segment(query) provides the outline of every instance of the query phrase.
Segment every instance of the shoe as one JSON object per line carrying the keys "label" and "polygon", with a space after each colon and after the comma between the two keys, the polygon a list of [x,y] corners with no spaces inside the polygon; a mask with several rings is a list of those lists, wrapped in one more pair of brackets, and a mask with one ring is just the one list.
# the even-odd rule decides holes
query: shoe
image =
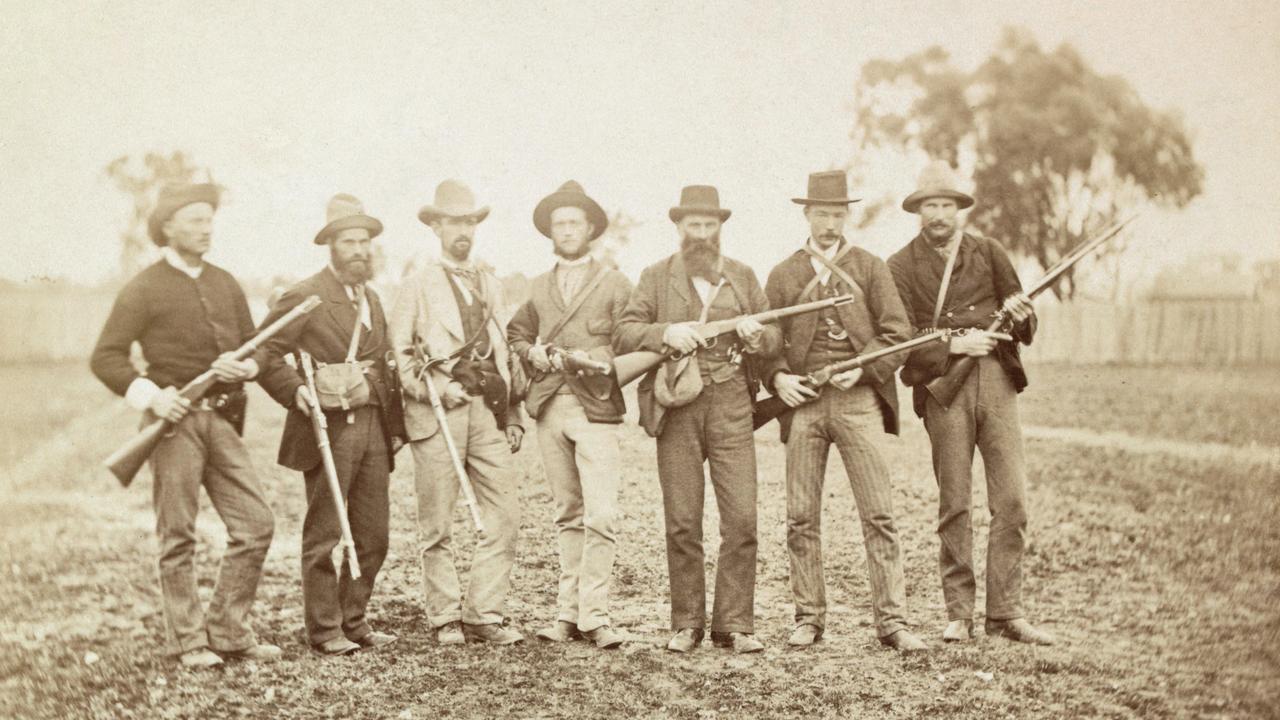
{"label": "shoe", "polygon": [[359,650],[361,646],[351,641],[344,637],[339,636],[318,644],[311,644],[310,648],[312,653],[319,656],[332,657],[349,655]]}
{"label": "shoe", "polygon": [[464,623],[463,628],[464,635],[468,641],[500,645],[508,645],[522,642],[524,638],[520,633],[499,623],[473,625]]}
{"label": "shoe", "polygon": [[754,653],[763,651],[764,646],[752,633],[732,632],[724,633],[712,632],[711,636],[714,647],[732,648],[735,653],[740,654]]}
{"label": "shoe", "polygon": [[245,649],[227,652],[218,652],[222,657],[229,660],[237,660],[271,662],[282,658],[283,652],[279,647],[269,644],[256,644]]}
{"label": "shoe", "polygon": [[607,625],[603,625],[592,630],[581,634],[582,636],[595,644],[597,648],[604,649],[613,649],[621,646],[624,641],[622,636]]}
{"label": "shoe", "polygon": [[701,643],[704,634],[702,629],[698,628],[682,628],[675,633],[667,644],[666,649],[673,652],[682,653],[689,653]]}
{"label": "shoe", "polygon": [[397,641],[398,637],[394,634],[384,633],[376,631],[371,631],[363,636],[352,641],[364,649],[372,649],[377,648],[391,644]]}
{"label": "shoe", "polygon": [[971,620],[953,620],[948,623],[942,634],[943,641],[947,643],[960,642],[966,642],[972,639],[973,631],[973,621]]}
{"label": "shoe", "polygon": [[889,635],[879,638],[880,642],[884,645],[892,648],[902,653],[910,653],[926,651],[929,649],[927,645],[907,630],[899,630]]}
{"label": "shoe", "polygon": [[458,645],[465,644],[466,640],[463,630],[462,625],[460,621],[452,621],[436,628],[436,639],[438,644],[443,645]]}
{"label": "shoe", "polygon": [[820,640],[823,634],[823,629],[813,624],[805,623],[796,626],[789,638],[787,642],[788,645],[799,647],[811,645]]}
{"label": "shoe", "polygon": [[180,663],[185,667],[193,669],[199,669],[210,668],[222,665],[224,661],[222,658],[207,648],[200,648],[182,653],[179,658]]}
{"label": "shoe", "polygon": [[986,619],[985,624],[986,635],[994,637],[998,636],[1019,642],[1046,646],[1055,644],[1056,640],[1050,633],[1037,629],[1024,619],[1019,618],[1008,620],[998,620]]}
{"label": "shoe", "polygon": [[540,639],[552,642],[565,642],[583,639],[583,635],[578,629],[576,623],[560,620],[551,626],[536,631],[535,636]]}

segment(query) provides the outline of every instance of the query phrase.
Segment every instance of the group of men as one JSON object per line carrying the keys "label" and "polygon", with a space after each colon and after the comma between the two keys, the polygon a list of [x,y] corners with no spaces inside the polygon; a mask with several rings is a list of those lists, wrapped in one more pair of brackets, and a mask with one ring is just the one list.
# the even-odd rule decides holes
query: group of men
{"label": "group of men", "polygon": [[[528,300],[508,319],[500,282],[473,258],[476,228],[490,214],[464,183],[447,179],[417,216],[439,238],[440,254],[405,279],[388,314],[372,287],[372,243],[384,229],[352,195],[335,195],[314,244],[328,247],[328,265],[280,295],[260,327],[266,328],[314,295],[322,302],[241,358],[231,352],[256,334],[243,292],[229,273],[205,261],[219,192],[209,184],[164,187],[147,229],[164,256],[122,289],[90,361],[95,375],[134,407],[172,425],[151,458],[164,618],[183,665],[207,668],[230,658],[275,660],[282,650],[258,640],[250,625],[251,608],[273,529],[272,511],[242,443],[246,382],[257,381],[287,412],[277,462],[303,474],[307,504],[301,550],[305,630],[312,653],[333,657],[390,644],[396,635],[372,628],[366,610],[389,540],[389,477],[398,450],[408,444],[414,467],[424,604],[434,637],[440,644],[521,642],[505,613],[521,511],[515,454],[531,421],[553,501],[560,568],[555,617],[535,634],[547,642],[582,640],[613,649],[625,641],[609,621],[609,589],[616,553],[622,466],[619,431],[626,409],[615,359],[644,352],[666,356],[638,385],[639,422],[655,441],[665,523],[673,652],[692,652],[707,630],[703,522],[707,466],[721,523],[710,630],[712,644],[746,654],[764,649],[754,630],[757,541],[757,482],[753,411],[761,385],[790,408],[779,420],[786,449],[787,540],[796,624],[786,644],[800,648],[821,640],[827,623],[820,504],[830,446],[841,455],[861,519],[877,637],[904,653],[928,647],[907,629],[902,556],[893,513],[891,478],[876,438],[899,429],[895,374],[900,368],[929,434],[939,488],[940,569],[949,622],[941,637],[949,642],[971,639],[976,585],[971,554],[971,469],[975,446],[983,454],[992,517],[986,580],[986,633],[1028,643],[1053,642],[1023,617],[1020,565],[1025,541],[1024,470],[1015,396],[1026,384],[1016,348],[1035,334],[1035,315],[1001,246],[963,230],[957,214],[975,201],[958,189],[946,165],[934,165],[901,207],[921,217],[921,232],[886,263],[844,237],[851,198],[844,171],[814,173],[799,204],[810,227],[807,239],[771,271],[763,288],[750,267],[721,254],[721,229],[730,216],[713,186],[686,186],[669,214],[680,238],[677,252],[643,270],[637,285],[591,255],[592,243],[607,230],[608,216],[577,182],[569,181],[537,203],[532,224],[552,241],[555,267],[533,279]],[[195,520],[201,486],[227,527],[228,545],[207,612],[197,596],[194,565]],[[460,495],[481,525],[465,588],[455,567],[451,532]],[[821,387],[809,380],[814,372],[906,341],[933,328],[948,330],[939,340],[835,374]],[[955,400],[944,406],[923,387],[965,354],[978,360]],[[823,299],[839,300],[820,310],[762,324],[757,313]],[[219,382],[196,402],[177,390],[209,369]],[[359,572],[332,557],[348,526]],[[1009,335],[983,330],[1000,308],[1017,322]],[[734,331],[708,338],[702,324],[728,320]],[[316,407],[325,417],[322,431],[312,426]],[[146,367],[130,355],[136,341]]]}

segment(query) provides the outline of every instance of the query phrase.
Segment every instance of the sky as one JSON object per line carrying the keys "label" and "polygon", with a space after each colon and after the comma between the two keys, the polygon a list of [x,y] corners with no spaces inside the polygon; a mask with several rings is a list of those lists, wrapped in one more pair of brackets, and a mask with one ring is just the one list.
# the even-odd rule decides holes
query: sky
{"label": "sky", "polygon": [[[677,240],[666,214],[685,184],[714,184],[733,214],[723,230],[723,251],[751,263],[761,275],[804,240],[808,226],[789,198],[803,194],[808,173],[842,165],[851,158],[852,90],[862,64],[873,58],[898,58],[938,43],[965,69],[986,59],[1003,25],[1023,25],[1047,48],[1070,42],[1099,73],[1123,75],[1148,105],[1181,113],[1206,172],[1204,194],[1183,211],[1144,216],[1126,263],[1145,270],[1210,252],[1237,253],[1247,260],[1280,256],[1280,3],[1270,2],[868,2],[537,2],[271,3],[0,0],[0,169],[0,205],[16,255],[0,267],[0,276],[34,283],[50,277],[93,283],[117,273],[120,231],[127,225],[131,201],[107,181],[103,168],[117,156],[184,150],[226,187],[209,259],[244,277],[305,276],[326,262],[325,250],[311,243],[331,194],[353,192],[387,228],[379,241],[394,264],[439,247],[415,215],[444,178],[462,178],[493,211],[478,231],[476,253],[503,272],[537,273],[551,266],[550,242],[536,232],[530,218],[535,203],[570,177],[609,210],[623,209],[642,223],[618,261],[630,274],[675,250]],[[917,230],[915,215],[894,213],[854,239],[883,257],[904,244]],[[920,167],[901,163],[874,168],[863,194],[908,194]]]}

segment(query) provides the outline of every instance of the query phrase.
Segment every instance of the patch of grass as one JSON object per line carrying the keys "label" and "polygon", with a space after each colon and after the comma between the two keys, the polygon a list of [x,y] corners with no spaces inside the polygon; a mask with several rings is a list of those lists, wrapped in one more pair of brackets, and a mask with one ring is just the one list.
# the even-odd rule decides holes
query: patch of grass
{"label": "patch of grass", "polygon": [[89,371],[87,360],[0,364],[0,386],[6,389],[5,403],[0,403],[0,470],[12,466],[32,449],[58,432],[70,421],[89,410],[101,407],[116,398]]}

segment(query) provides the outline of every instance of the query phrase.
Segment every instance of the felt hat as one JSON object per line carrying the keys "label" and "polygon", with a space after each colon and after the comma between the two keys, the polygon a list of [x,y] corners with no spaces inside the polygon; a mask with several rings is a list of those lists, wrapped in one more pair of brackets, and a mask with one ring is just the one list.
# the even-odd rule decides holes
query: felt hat
{"label": "felt hat", "polygon": [[955,200],[959,209],[963,210],[973,205],[975,201],[973,197],[956,189],[959,183],[950,165],[944,161],[933,161],[922,171],[918,183],[918,189],[903,200],[902,207],[907,212],[918,213],[919,205],[928,198],[947,198]]}
{"label": "felt hat", "polygon": [[718,217],[722,223],[730,217],[731,211],[727,209],[721,208],[717,189],[713,186],[705,185],[690,185],[682,188],[679,204],[669,209],[669,218],[674,222],[678,222],[688,214],[700,214]]}
{"label": "felt hat", "polygon": [[792,198],[792,202],[803,205],[845,205],[860,201],[860,198],[848,198],[847,181],[847,176],[844,170],[837,170],[813,173],[809,175],[806,197],[798,198]]}
{"label": "felt hat", "polygon": [[330,236],[346,229],[361,228],[368,230],[371,239],[378,236],[383,230],[383,224],[378,220],[365,214],[363,206],[359,199],[350,194],[340,193],[330,198],[326,210],[326,224],[315,236],[314,243],[318,245],[326,244]]}
{"label": "felt hat", "polygon": [[167,246],[167,240],[162,231],[163,224],[167,221],[180,209],[188,205],[198,203],[209,203],[215,211],[218,206],[220,192],[217,185],[210,183],[168,183],[160,189],[155,207],[148,219],[148,235],[157,246]]}
{"label": "felt hat", "polygon": [[551,237],[551,223],[550,218],[552,211],[560,207],[570,206],[581,208],[586,214],[587,221],[595,228],[590,239],[594,240],[604,233],[608,225],[608,217],[599,204],[587,195],[581,185],[575,181],[569,180],[563,184],[554,192],[543,198],[533,210],[533,224],[546,237]]}
{"label": "felt hat", "polygon": [[429,224],[435,220],[443,217],[460,218],[471,218],[477,223],[482,222],[488,215],[491,209],[487,206],[477,208],[474,194],[468,186],[459,180],[447,179],[439,184],[436,189],[433,203],[423,206],[418,213],[419,220],[425,224]]}

